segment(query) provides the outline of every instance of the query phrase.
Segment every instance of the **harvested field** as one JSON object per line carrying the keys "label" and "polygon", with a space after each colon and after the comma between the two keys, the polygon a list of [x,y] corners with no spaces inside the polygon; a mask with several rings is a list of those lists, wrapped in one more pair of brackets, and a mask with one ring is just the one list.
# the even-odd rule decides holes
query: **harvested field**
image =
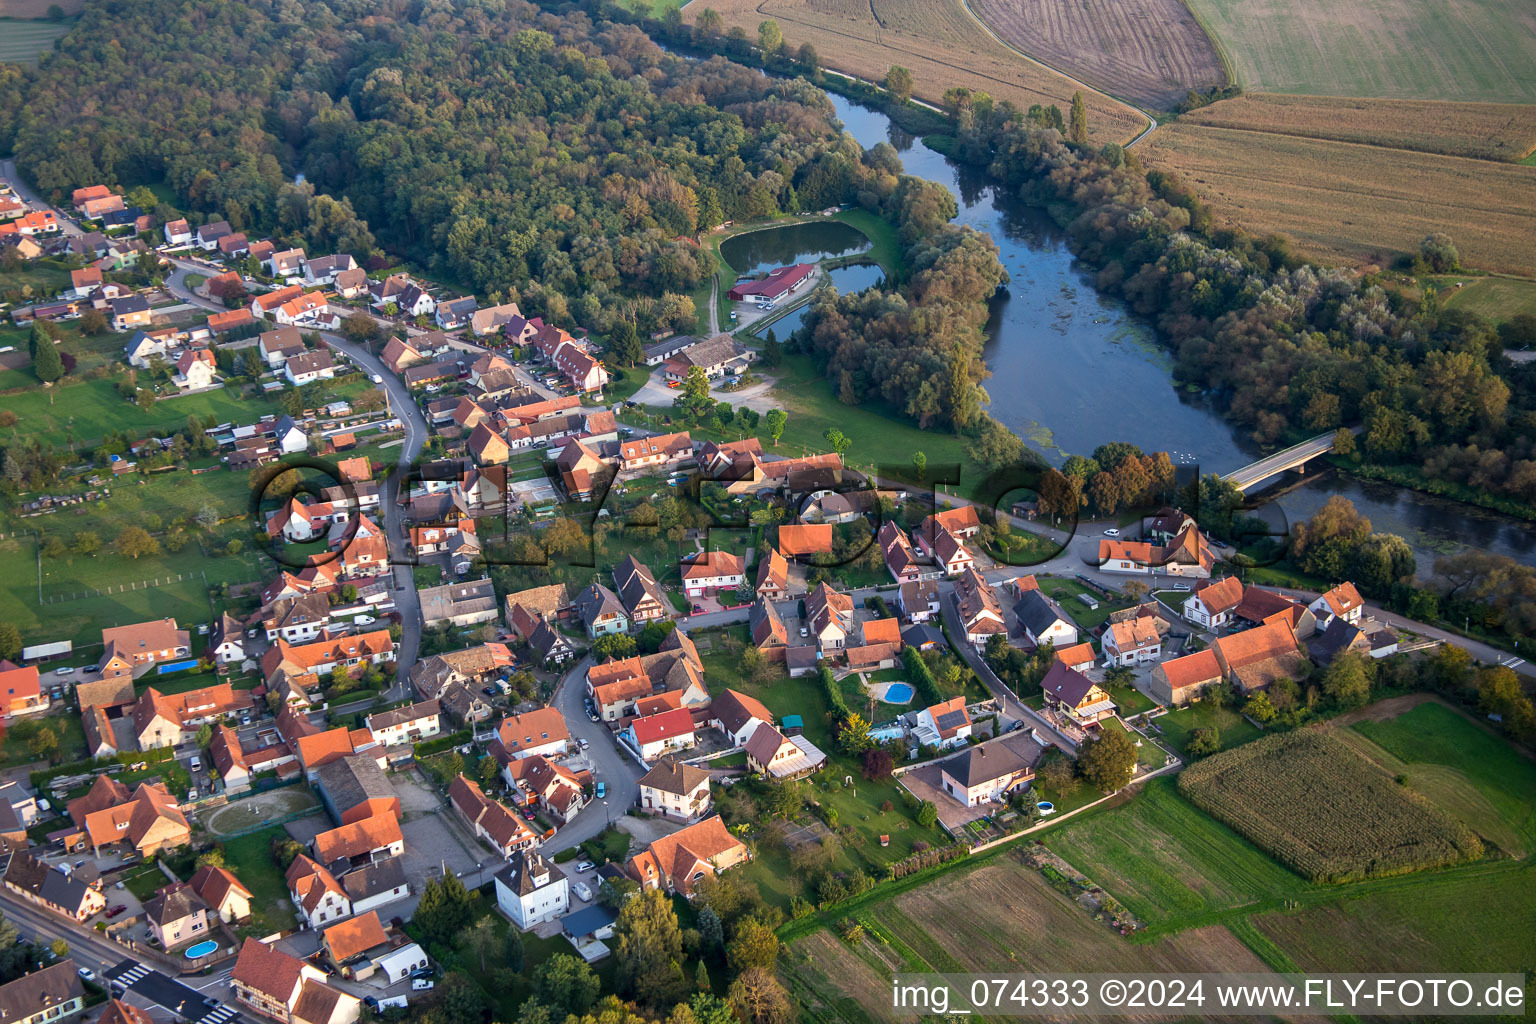
{"label": "harvested field", "polygon": [[1231,58],[1239,81],[1247,90],[1324,95],[1503,102],[1536,102],[1536,67],[1530,55],[1536,50],[1536,7],[1527,0],[1375,0],[1369,3],[1341,3],[1334,0],[1190,0],[1193,11]]}
{"label": "harvested field", "polygon": [[1181,0],[970,0],[972,10],[1008,43],[1046,63],[1109,93],[1154,110],[1172,110],[1190,89],[1202,90],[1227,83],[1227,76],[1214,45]]}
{"label": "harvested field", "polygon": [[1517,163],[1536,148],[1536,104],[1471,103],[1250,93],[1189,112],[1181,118],[1181,123],[1240,129]]}
{"label": "harvested field", "polygon": [[1536,234],[1536,167],[1272,134],[1178,123],[1158,128],[1137,151],[1148,166],[1177,172],[1212,206],[1216,216],[1255,234],[1277,233],[1291,238],[1299,252],[1324,262],[1390,264],[1403,254],[1416,253],[1423,237],[1440,230],[1453,236],[1466,265],[1494,272],[1528,276],[1536,274],[1536,250],[1529,242]]}
{"label": "harvested field", "polygon": [[[728,28],[739,25],[754,39],[760,22],[769,17],[778,21],[789,49],[810,41],[824,66],[871,81],[883,81],[891,65],[899,64],[913,71],[914,95],[933,104],[941,101],[945,91],[958,85],[1011,101],[1025,109],[1034,104],[1056,104],[1066,113],[1077,85],[1069,79],[997,42],[961,5],[961,0],[710,0]],[[1130,141],[1147,124],[1142,116],[1112,98],[1085,87],[1090,138],[1097,143]],[[706,4],[690,3],[683,13],[690,22]]]}
{"label": "harvested field", "polygon": [[0,17],[22,19],[42,19],[47,17],[48,8],[56,4],[68,15],[78,15],[84,7],[84,0],[0,0]]}
{"label": "harvested field", "polygon": [[1476,859],[1482,855],[1482,844],[1469,828],[1406,787],[1333,735],[1312,730],[1271,736],[1195,763],[1179,777],[1179,790],[1199,807],[1218,818],[1300,874],[1316,882],[1342,882],[1403,873]]}
{"label": "harvested field", "polygon": [[36,63],[44,53],[51,50],[55,42],[73,27],[72,21],[55,22],[44,20],[20,21],[0,21],[0,62],[28,64]]}

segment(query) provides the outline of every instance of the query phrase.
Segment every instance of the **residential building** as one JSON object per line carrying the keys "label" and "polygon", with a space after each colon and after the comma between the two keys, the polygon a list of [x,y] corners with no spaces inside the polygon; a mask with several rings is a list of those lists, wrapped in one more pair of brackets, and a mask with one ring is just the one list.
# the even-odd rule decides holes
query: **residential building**
{"label": "residential building", "polygon": [[[506,860],[521,852],[533,850],[539,839],[519,815],[499,802],[486,797],[479,785],[461,774],[450,784],[448,792],[449,803],[466,822],[479,838],[486,842]],[[520,787],[520,773],[509,780],[511,785]]]}
{"label": "residential building", "polygon": [[312,351],[307,351],[285,360],[283,374],[290,384],[297,387],[321,380],[331,379],[335,376],[336,364],[328,348]]}
{"label": "residential building", "polygon": [[645,889],[655,888],[690,896],[697,882],[712,874],[716,874],[747,861],[749,853],[745,844],[729,833],[720,817],[715,815],[653,841],[626,861],[626,872]]}
{"label": "residential building", "polygon": [[192,243],[193,234],[188,222],[185,218],[181,218],[169,221],[164,225],[163,232],[166,243],[171,246],[182,246]]}
{"label": "residential building", "polygon": [[144,782],[131,791],[108,776],[98,776],[88,793],[68,803],[67,811],[76,826],[83,832],[85,841],[96,851],[121,844],[142,856],[149,857],[163,850],[185,845],[191,838],[190,826],[177,803],[163,785]]}
{"label": "residential building", "polygon": [[147,299],[140,295],[130,295],[110,300],[109,302],[111,328],[120,333],[136,327],[144,327],[152,324],[153,314]]}
{"label": "residential building", "polygon": [[476,338],[496,334],[500,334],[504,325],[521,316],[517,303],[507,303],[496,306],[476,309],[469,318],[469,325],[473,334]]}
{"label": "residential building", "polygon": [[822,582],[805,600],[807,626],[813,639],[820,650],[839,650],[847,645],[847,637],[853,626],[853,604],[850,596],[833,590],[826,582]]}
{"label": "residential building", "polygon": [[1327,627],[1310,639],[1307,645],[1307,652],[1312,661],[1322,666],[1328,666],[1339,657],[1347,653],[1371,653],[1372,643],[1363,628],[1350,622],[1340,614],[1331,618]]}
{"label": "residential building", "polygon": [[178,746],[203,725],[238,715],[252,707],[250,691],[233,689],[232,684],[225,683],[165,696],[153,687],[148,688],[136,703],[132,715],[133,729],[141,751],[164,746]]}
{"label": "residential building", "polygon": [[66,873],[58,867],[47,865],[26,849],[18,849],[11,853],[0,879],[0,885],[21,899],[42,907],[50,912],[82,923],[106,908],[106,899],[98,887]]}
{"label": "residential building", "polygon": [[621,735],[627,740],[643,761],[650,762],[664,754],[693,747],[696,742],[692,716],[686,708],[678,708],[647,716],[636,718]]}
{"label": "residential building", "polygon": [[458,582],[419,591],[423,620],[428,628],[444,625],[462,627],[493,621],[499,616],[492,580],[486,579]]}
{"label": "residential building", "polygon": [[354,1024],[361,1016],[361,1002],[357,997],[326,984],[326,975],[317,967],[253,938],[246,938],[229,978],[237,1004],[261,1016],[286,1024]]}
{"label": "residential building", "polygon": [[366,751],[340,757],[318,767],[314,773],[314,787],[326,811],[338,824],[347,825],[380,815],[398,817],[401,811],[400,801],[374,754]]}
{"label": "residential building", "polygon": [[364,980],[374,973],[372,956],[387,950],[389,939],[376,911],[355,914],[352,918],[330,925],[321,932],[320,952],[334,969],[344,977],[359,981]]}
{"label": "residential building", "polygon": [[296,327],[288,326],[264,332],[258,336],[257,349],[269,368],[276,369],[283,367],[290,360],[305,353],[307,348],[300,332]]}
{"label": "residential building", "polygon": [[619,468],[627,472],[640,470],[655,466],[663,466],[691,458],[693,454],[691,437],[687,431],[677,433],[632,439],[621,442],[619,448]]}
{"label": "residential building", "polygon": [[478,308],[478,304],[473,297],[465,297],[438,303],[434,318],[439,328],[446,331],[458,330],[469,324],[471,318]]}
{"label": "residential building", "polygon": [[896,582],[904,585],[917,582],[925,573],[906,533],[893,521],[887,520],[882,524],[877,537],[888,570]]}
{"label": "residential building", "polygon": [[742,557],[733,553],[721,551],[707,551],[685,558],[681,565],[681,575],[687,597],[694,598],[704,596],[712,592],[723,590],[733,591],[745,586],[745,571]]}
{"label": "residential building", "polygon": [[710,771],[672,759],[663,759],[640,779],[637,804],[642,811],[689,823],[697,821],[709,812],[711,805]]}
{"label": "residential building", "polygon": [[191,886],[179,881],[158,889],[156,895],[144,904],[144,915],[152,935],[166,951],[207,938],[208,933],[207,905]]}
{"label": "residential building", "polygon": [[967,641],[978,648],[983,647],[991,635],[1007,632],[1006,624],[995,591],[983,576],[973,568],[967,568],[961,574],[955,585],[954,598]]}
{"label": "residential building", "polygon": [[1202,580],[1196,583],[1193,590],[1183,603],[1182,614],[1190,623],[1213,631],[1222,628],[1232,621],[1236,610],[1243,601],[1244,589],[1242,582],[1236,577],[1225,577],[1218,580]]}
{"label": "residential building", "polygon": [[[6,719],[25,714],[41,713],[49,708],[50,698],[42,691],[39,671],[36,665],[16,667],[0,667],[0,700],[4,700],[4,714]],[[3,661],[2,665],[11,665]]]}
{"label": "residential building", "polygon": [[570,733],[563,717],[557,708],[549,706],[519,715],[511,715],[503,719],[496,732],[507,755],[515,760],[538,755],[557,758],[569,753],[571,747]]}
{"label": "residential building", "polygon": [[350,916],[353,911],[351,900],[346,890],[329,870],[306,855],[300,853],[290,865],[285,877],[292,900],[311,928],[317,929],[327,922]]}
{"label": "residential building", "polygon": [[339,879],[355,913],[365,913],[409,896],[410,890],[402,861],[396,857],[374,863],[368,864],[346,873]]}
{"label": "residential building", "polygon": [[380,814],[350,823],[317,835],[312,843],[316,861],[346,870],[389,857],[399,856],[404,851],[404,842],[398,818],[391,814]]}
{"label": "residential building", "polygon": [[711,702],[709,723],[722,733],[733,747],[743,747],[758,727],[773,723],[773,716],[763,704],[755,698],[733,689],[726,689]]}
{"label": "residential building", "polygon": [[1169,706],[1182,706],[1199,699],[1212,688],[1223,682],[1223,671],[1214,650],[1209,648],[1160,663],[1153,670],[1148,679],[1148,687],[1159,702]]}
{"label": "residential building", "polygon": [[[336,284],[342,274],[358,270],[356,262],[349,254],[339,254],[304,260],[304,278],[307,285],[314,287]],[[366,285],[366,275],[362,278]]]}
{"label": "residential building", "polygon": [[211,916],[229,924],[241,923],[249,919],[253,894],[226,868],[210,864],[199,868],[193,875],[189,884],[206,906]]}
{"label": "residential building", "polygon": [[564,915],[569,908],[569,882],[564,872],[559,866],[532,850],[515,853],[508,865],[495,875],[494,880],[498,907],[518,929],[524,931]]}
{"label": "residential building", "polygon": [[578,594],[574,602],[575,608],[590,638],[595,639],[604,635],[626,633],[630,627],[627,611],[615,593],[607,587],[593,583]]}
{"label": "residential building", "polygon": [[789,644],[789,636],[788,631],[776,607],[772,601],[760,597],[752,607],[749,618],[749,630],[754,644],[769,660],[781,661]]}
{"label": "residential building", "polygon": [[649,568],[630,554],[615,566],[612,574],[616,591],[628,615],[629,621],[635,626],[651,621],[665,619],[670,615],[670,605]]}
{"label": "residential building", "polygon": [[82,980],[77,973],[80,968],[73,959],[66,958],[58,962],[35,970],[0,986],[0,1018],[8,1024],[48,1024],[66,1019],[84,1011],[85,997]]}
{"label": "residential building", "polygon": [[1315,599],[1308,607],[1315,617],[1317,630],[1326,630],[1334,618],[1342,618],[1350,624],[1359,625],[1365,607],[1361,596],[1353,583],[1345,582],[1338,584]]}
{"label": "residential building", "polygon": [[1277,616],[1257,627],[1217,638],[1212,646],[1225,676],[1245,694],[1267,688],[1275,679],[1286,678],[1297,680],[1304,678],[1307,664],[1289,624]]}
{"label": "residential building", "polygon": [[1006,801],[1011,795],[1029,786],[1034,776],[1034,766],[1043,754],[1045,746],[1031,733],[1021,730],[1003,737],[980,744],[942,762],[940,772],[942,790],[967,808],[986,803]]}
{"label": "residential building", "polygon": [[380,665],[392,659],[394,652],[394,645],[387,628],[364,633],[323,638],[314,642],[300,645],[291,645],[279,638],[263,655],[262,666],[264,674],[270,677],[281,667],[297,673],[325,674],[340,666],[350,670],[362,664]]}
{"label": "residential building", "polygon": [[370,715],[364,720],[365,726],[378,744],[388,747],[414,743],[436,737],[441,734],[441,710],[439,701],[429,700],[414,703],[387,711]]}
{"label": "residential building", "polygon": [[917,581],[902,583],[898,590],[897,603],[903,617],[910,623],[923,623],[928,621],[940,612],[941,608],[938,587],[933,580],[921,580]]}
{"label": "residential building", "polygon": [[1037,589],[1025,590],[1012,609],[1025,636],[1037,647],[1049,643],[1062,648],[1077,644],[1078,634],[1076,626],[1053,600]]}
{"label": "residential building", "polygon": [[769,601],[777,601],[788,597],[790,580],[788,561],[777,548],[770,548],[766,554],[759,557],[756,571],[755,592],[759,598]]}
{"label": "residential building", "polygon": [[798,561],[809,560],[819,554],[831,554],[833,550],[833,527],[829,524],[784,524],[778,527],[778,549],[786,559],[792,558]]}
{"label": "residential building", "polygon": [[913,737],[920,745],[942,749],[966,743],[972,734],[973,725],[967,710],[964,697],[958,696],[939,704],[924,708],[916,713]]}
{"label": "residential building", "polygon": [[1162,654],[1162,638],[1156,629],[1150,616],[1106,624],[1101,642],[1103,655],[1103,662],[1106,667],[1139,665],[1158,661]]}
{"label": "residential building", "polygon": [[1102,719],[1114,716],[1115,706],[1108,693],[1081,672],[1067,667],[1059,661],[1054,661],[1041,683],[1046,707],[1064,716],[1072,723],[1081,727],[1095,726]]}
{"label": "residential building", "polygon": [[749,769],[760,774],[767,775],[778,781],[800,778],[817,770],[826,762],[826,755],[803,735],[785,736],[771,724],[764,723],[755,728],[744,746]]}

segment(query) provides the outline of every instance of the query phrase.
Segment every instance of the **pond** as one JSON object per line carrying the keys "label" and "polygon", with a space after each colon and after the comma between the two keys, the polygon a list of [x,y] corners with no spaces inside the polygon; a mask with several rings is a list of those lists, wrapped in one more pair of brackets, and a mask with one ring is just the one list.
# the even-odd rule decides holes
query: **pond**
{"label": "pond", "polygon": [[[1251,462],[1261,451],[1223,419],[1219,409],[1201,395],[1177,386],[1171,376],[1171,360],[1150,325],[1095,289],[1092,274],[1071,255],[1062,231],[1042,212],[995,185],[979,168],[956,164],[893,124],[886,115],[834,94],[828,94],[844,127],[865,149],[886,141],[899,151],[906,173],[946,185],[958,199],[958,222],[988,234],[998,246],[1000,258],[1009,275],[1008,294],[993,303],[984,355],[992,375],[985,385],[991,397],[990,412],[1054,464],[1110,441],[1131,440],[1147,451],[1167,450],[1177,467],[1226,473]],[[1287,490],[1296,478],[1285,476],[1271,486],[1282,493],[1275,501],[1292,523],[1309,517],[1331,494],[1345,494],[1379,531],[1400,533],[1414,547],[1421,571],[1427,573],[1436,556],[1471,546],[1536,565],[1536,529],[1518,520],[1394,486],[1363,482],[1329,471]],[[772,326],[781,339],[791,330],[786,320]]]}
{"label": "pond", "polygon": [[734,271],[743,276],[761,273],[776,267],[803,262],[815,262],[865,251],[872,245],[863,233],[843,222],[829,219],[819,219],[781,227],[774,227],[738,234],[724,240],[720,246],[721,255]]}

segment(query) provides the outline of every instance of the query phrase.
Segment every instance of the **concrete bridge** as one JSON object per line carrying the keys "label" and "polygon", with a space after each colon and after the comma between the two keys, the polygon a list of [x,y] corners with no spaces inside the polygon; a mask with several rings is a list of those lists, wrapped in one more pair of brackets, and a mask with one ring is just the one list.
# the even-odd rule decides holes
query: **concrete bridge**
{"label": "concrete bridge", "polygon": [[[1337,431],[1331,431],[1258,460],[1227,475],[1226,479],[1241,491],[1245,491],[1276,475],[1289,469],[1304,471],[1305,464],[1312,459],[1332,451]],[[1361,434],[1363,427],[1348,428],[1356,435]]]}

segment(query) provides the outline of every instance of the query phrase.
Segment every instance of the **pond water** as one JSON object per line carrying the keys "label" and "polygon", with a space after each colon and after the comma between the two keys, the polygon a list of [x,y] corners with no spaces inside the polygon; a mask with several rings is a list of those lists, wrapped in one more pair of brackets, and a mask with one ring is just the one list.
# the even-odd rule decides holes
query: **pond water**
{"label": "pond water", "polygon": [[[878,265],[871,263],[857,263],[824,270],[832,287],[842,294],[853,294],[884,282],[884,273]],[[783,341],[803,324],[809,308],[809,303],[804,303],[762,329],[753,328],[752,333],[758,336],[765,336],[768,329],[772,329],[779,340]]]}
{"label": "pond water", "polygon": [[[866,148],[885,140],[899,151],[906,173],[947,185],[959,202],[957,222],[987,233],[999,247],[1001,259],[1010,276],[1007,295],[993,304],[984,356],[993,375],[985,385],[992,399],[989,412],[1057,465],[1069,454],[1087,454],[1104,442],[1129,439],[1147,450],[1167,450],[1177,466],[1225,473],[1251,462],[1261,450],[1236,432],[1203,397],[1174,386],[1169,359],[1150,326],[1095,290],[1090,272],[1072,257],[1061,230],[1043,213],[994,185],[979,169],[954,163],[894,125],[885,114],[828,94],[847,131]],[[1295,478],[1282,478],[1270,487],[1285,492],[1274,503],[1292,523],[1310,517],[1333,493],[1347,496],[1378,530],[1402,534],[1415,549],[1421,570],[1427,573],[1436,556],[1467,547],[1508,555],[1536,565],[1536,527],[1514,519],[1390,485],[1368,483],[1327,471],[1285,491]],[[793,328],[774,324],[780,339]]]}
{"label": "pond water", "polygon": [[749,275],[800,262],[813,262],[863,252],[870,247],[870,241],[862,232],[841,221],[822,219],[735,235],[723,241],[720,247],[721,256],[740,275]]}

